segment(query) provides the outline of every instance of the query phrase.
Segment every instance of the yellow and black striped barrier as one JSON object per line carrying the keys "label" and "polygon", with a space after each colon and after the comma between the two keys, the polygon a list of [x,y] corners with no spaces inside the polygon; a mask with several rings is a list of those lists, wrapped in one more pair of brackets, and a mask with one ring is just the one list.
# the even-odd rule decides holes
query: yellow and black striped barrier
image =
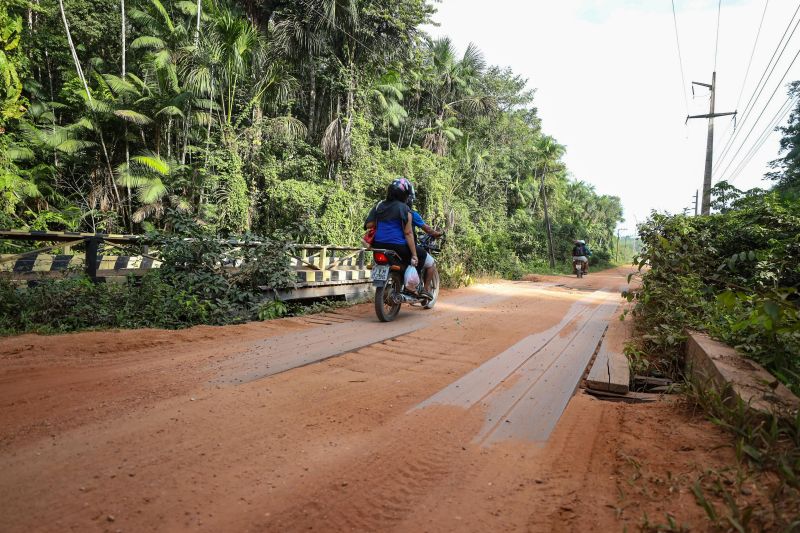
{"label": "yellow and black striped barrier", "polygon": [[[0,239],[55,242],[62,243],[37,250],[16,254],[0,254],[0,275],[21,282],[34,282],[42,278],[64,276],[79,272],[86,272],[93,280],[121,279],[130,275],[141,276],[152,269],[161,267],[161,261],[149,255],[111,255],[98,253],[101,243],[147,245],[143,237],[132,235],[68,232],[26,232],[15,230],[0,231]],[[320,287],[332,288],[324,295],[350,294],[356,285],[366,285],[371,281],[370,272],[371,252],[362,248],[320,245],[292,244],[290,248],[290,264],[296,273],[296,289]],[[86,255],[54,254],[47,252],[55,248],[69,249],[73,246],[86,243]],[[258,244],[238,241],[225,241],[234,246]]]}

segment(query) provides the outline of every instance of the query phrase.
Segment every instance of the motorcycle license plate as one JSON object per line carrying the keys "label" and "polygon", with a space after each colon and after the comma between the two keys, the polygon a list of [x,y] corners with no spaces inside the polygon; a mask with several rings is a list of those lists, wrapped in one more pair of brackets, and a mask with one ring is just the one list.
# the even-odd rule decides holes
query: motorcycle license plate
{"label": "motorcycle license plate", "polygon": [[373,281],[385,281],[388,279],[389,269],[389,265],[377,265],[372,268],[371,273],[371,277]]}

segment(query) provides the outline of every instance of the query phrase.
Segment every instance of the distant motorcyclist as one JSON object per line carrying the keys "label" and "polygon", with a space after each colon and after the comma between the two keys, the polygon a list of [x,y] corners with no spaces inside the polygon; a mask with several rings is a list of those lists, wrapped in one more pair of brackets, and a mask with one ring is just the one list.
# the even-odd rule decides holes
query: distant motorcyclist
{"label": "distant motorcyclist", "polygon": [[591,252],[589,250],[584,240],[575,240],[574,245],[572,251],[573,263],[576,261],[580,261],[582,264],[584,273],[588,273],[588,258]]}
{"label": "distant motorcyclist", "polygon": [[[429,235],[435,238],[441,237],[444,233],[435,229],[425,223],[420,214],[413,208],[413,204],[416,198],[415,194],[415,190],[412,183],[410,192],[406,202],[412,213],[412,225],[416,228],[420,228]],[[426,254],[426,258],[423,264],[423,280],[426,293],[430,294],[431,286],[431,281],[436,270],[435,260],[431,254]],[[417,244],[417,254],[421,257],[420,251],[425,251]]]}

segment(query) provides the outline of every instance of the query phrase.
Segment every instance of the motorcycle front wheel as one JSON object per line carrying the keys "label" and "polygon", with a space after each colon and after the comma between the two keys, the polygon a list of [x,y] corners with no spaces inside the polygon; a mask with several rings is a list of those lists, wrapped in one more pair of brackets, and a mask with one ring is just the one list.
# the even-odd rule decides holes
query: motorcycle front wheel
{"label": "motorcycle front wheel", "polygon": [[376,314],[381,322],[387,322],[391,321],[398,315],[401,305],[400,301],[395,301],[395,293],[399,293],[402,289],[402,283],[398,281],[395,276],[390,276],[384,286],[376,288],[375,297],[375,308]]}

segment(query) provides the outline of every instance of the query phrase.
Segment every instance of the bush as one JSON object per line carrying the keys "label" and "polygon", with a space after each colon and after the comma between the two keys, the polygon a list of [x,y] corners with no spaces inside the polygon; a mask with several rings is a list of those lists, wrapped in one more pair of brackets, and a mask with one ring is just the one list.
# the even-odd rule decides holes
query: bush
{"label": "bush", "polygon": [[771,194],[741,201],[735,209],[723,214],[701,217],[672,216],[655,214],[638,229],[644,247],[638,258],[642,282],[641,288],[631,293],[628,298],[637,302],[634,311],[643,334],[644,348],[662,356],[673,368],[679,368],[686,327],[706,331],[716,338],[732,345],[764,366],[797,392],[800,392],[800,299],[796,290],[800,283],[800,204]]}

